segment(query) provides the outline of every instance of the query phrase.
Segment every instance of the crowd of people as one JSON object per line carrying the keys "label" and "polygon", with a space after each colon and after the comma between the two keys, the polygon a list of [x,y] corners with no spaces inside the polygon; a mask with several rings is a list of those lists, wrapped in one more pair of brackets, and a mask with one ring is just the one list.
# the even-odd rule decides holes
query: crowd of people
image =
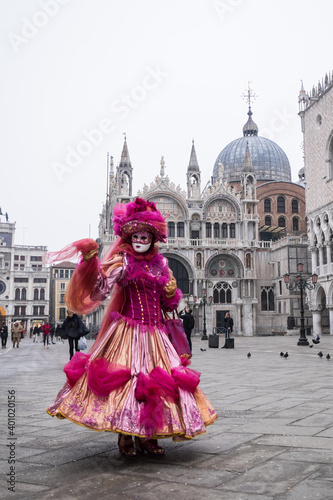
{"label": "crowd of people", "polygon": [[[79,352],[79,339],[89,333],[88,329],[87,329],[79,316],[78,316],[68,309],[66,318],[62,324],[57,325],[57,327],[46,320],[41,324],[36,324],[30,327],[29,338],[33,339],[33,343],[42,343],[45,349],[49,349],[51,344],[55,345],[57,340],[64,343],[64,340],[68,340],[70,360],[73,357],[75,348],[75,352]],[[11,332],[11,339],[13,348],[19,348],[21,342],[26,336],[26,331],[21,321],[16,320],[12,323]],[[0,329],[2,349],[7,349],[8,335],[8,327],[5,321],[2,321]]]}

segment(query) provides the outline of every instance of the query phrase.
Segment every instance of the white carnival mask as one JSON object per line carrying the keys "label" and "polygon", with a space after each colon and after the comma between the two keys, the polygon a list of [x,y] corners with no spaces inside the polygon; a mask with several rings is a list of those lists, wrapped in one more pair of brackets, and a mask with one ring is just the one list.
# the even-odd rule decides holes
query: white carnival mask
{"label": "white carnival mask", "polygon": [[145,231],[141,231],[134,233],[131,238],[132,242],[132,246],[134,250],[138,253],[143,253],[148,251],[151,245],[153,239],[153,235],[149,232]]}

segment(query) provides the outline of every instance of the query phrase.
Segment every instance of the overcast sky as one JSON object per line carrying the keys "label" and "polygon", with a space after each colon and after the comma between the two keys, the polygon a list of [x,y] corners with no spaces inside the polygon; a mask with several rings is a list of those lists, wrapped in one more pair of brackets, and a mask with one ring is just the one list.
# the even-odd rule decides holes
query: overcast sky
{"label": "overcast sky", "polygon": [[9,222],[16,222],[16,244],[48,245],[49,250],[56,250],[75,240],[89,236],[97,238],[99,217],[106,194],[106,156],[108,151],[119,163],[125,131],[134,174],[134,193],[158,175],[163,154],[169,179],[185,188],[187,167],[193,138],[202,175],[202,187],[209,181],[217,155],[231,141],[242,136],[242,128],[247,119],[247,105],[241,96],[247,89],[248,81],[258,97],[252,106],[253,118],[259,128],[259,134],[273,140],[286,152],[291,164],[293,181],[298,182],[298,171],[303,165],[300,124],[297,99],[302,79],[306,90],[310,90],[331,68],[333,3],[328,0],[280,0],[276,2],[260,0],[0,0],[1,53],[0,114],[1,210],[9,214]]}

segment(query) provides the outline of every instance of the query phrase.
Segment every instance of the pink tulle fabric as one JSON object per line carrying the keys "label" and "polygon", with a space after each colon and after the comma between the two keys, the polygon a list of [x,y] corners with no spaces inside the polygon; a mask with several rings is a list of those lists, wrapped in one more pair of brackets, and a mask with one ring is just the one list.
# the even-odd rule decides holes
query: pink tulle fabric
{"label": "pink tulle fabric", "polygon": [[117,364],[110,363],[104,358],[98,358],[91,362],[88,372],[88,379],[87,384],[89,389],[96,395],[100,397],[106,397],[114,390],[125,384],[131,377],[131,371],[127,367]]}
{"label": "pink tulle fabric", "polygon": [[107,397],[112,391],[125,384],[131,377],[131,372],[129,368],[115,363],[110,363],[104,358],[98,358],[90,362],[90,355],[79,352],[76,352],[70,361],[65,365],[63,370],[67,377],[68,385],[72,388],[87,370],[88,372],[88,377],[87,384],[89,389],[96,395],[100,397]]}
{"label": "pink tulle fabric", "polygon": [[85,354],[80,352],[76,352],[70,361],[64,366],[63,370],[67,377],[68,386],[73,387],[75,384],[81,377],[87,369],[90,356],[89,354]]}
{"label": "pink tulle fabric", "polygon": [[140,415],[140,422],[145,428],[147,439],[150,439],[154,434],[157,428],[161,428],[163,424],[163,398],[168,399],[175,403],[177,403],[179,399],[179,393],[177,384],[173,379],[166,371],[159,367],[156,367],[148,376],[140,372],[138,378],[135,394],[137,400],[144,403]]}
{"label": "pink tulle fabric", "polygon": [[176,367],[172,369],[172,375],[174,379],[182,389],[189,391],[193,394],[195,391],[200,381],[200,373],[192,369],[183,367]]}

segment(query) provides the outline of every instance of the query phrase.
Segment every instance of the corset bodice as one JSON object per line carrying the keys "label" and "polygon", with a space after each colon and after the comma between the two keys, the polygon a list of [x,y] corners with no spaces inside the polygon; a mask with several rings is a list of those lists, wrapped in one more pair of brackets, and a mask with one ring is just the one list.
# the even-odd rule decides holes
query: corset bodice
{"label": "corset bodice", "polygon": [[163,324],[163,320],[160,303],[163,284],[153,279],[153,280],[145,278],[136,278],[126,284],[123,289],[125,298],[121,312],[122,315],[137,321],[140,323],[151,326],[155,326]]}

